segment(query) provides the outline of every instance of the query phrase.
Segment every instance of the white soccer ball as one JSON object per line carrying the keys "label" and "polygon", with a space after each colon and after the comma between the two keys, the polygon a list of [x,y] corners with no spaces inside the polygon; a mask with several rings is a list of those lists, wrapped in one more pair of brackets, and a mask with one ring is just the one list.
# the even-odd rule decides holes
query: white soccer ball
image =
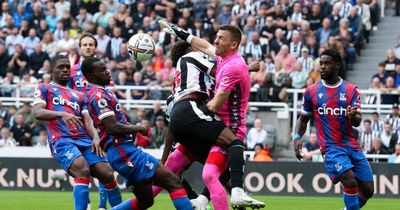
{"label": "white soccer ball", "polygon": [[143,33],[139,33],[134,35],[129,39],[127,47],[128,48],[128,52],[131,58],[136,61],[143,62],[149,59],[154,55],[155,49],[155,43],[152,37],[147,34]]}

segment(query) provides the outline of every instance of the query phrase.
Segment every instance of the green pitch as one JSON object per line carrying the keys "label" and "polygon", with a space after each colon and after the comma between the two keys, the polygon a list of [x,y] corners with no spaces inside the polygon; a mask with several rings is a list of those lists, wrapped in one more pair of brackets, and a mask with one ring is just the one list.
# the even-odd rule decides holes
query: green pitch
{"label": "green pitch", "polygon": [[[73,210],[72,192],[50,192],[28,191],[0,191],[0,209],[9,210]],[[265,196],[253,196],[267,203],[267,209],[276,210],[340,210],[343,206],[342,199],[338,197],[333,198],[323,197],[307,197]],[[392,199],[372,198],[363,210],[398,210],[400,205],[400,199]],[[150,210],[174,210],[171,202],[167,194],[164,193],[157,197],[154,205]],[[90,196],[92,203],[92,210],[97,210],[98,200],[98,193],[91,192]],[[123,195],[123,199],[129,198],[131,194],[125,193]]]}

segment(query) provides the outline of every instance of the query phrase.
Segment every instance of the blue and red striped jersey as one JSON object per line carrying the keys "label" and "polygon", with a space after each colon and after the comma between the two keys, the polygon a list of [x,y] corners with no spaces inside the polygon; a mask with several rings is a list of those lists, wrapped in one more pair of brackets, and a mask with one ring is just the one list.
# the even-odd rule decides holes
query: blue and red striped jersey
{"label": "blue and red striped jersey", "polygon": [[81,64],[76,64],[72,66],[70,73],[71,74],[70,79],[68,85],[71,88],[80,92],[84,92],[88,82],[87,81],[83,74],[81,70]]}
{"label": "blue and red striped jersey", "polygon": [[[67,87],[62,86],[53,82],[47,84],[42,83],[37,86],[35,91],[34,98],[34,105],[37,104],[42,103],[46,105],[46,109],[54,111],[70,113],[71,114],[81,117],[83,112],[88,112],[87,100],[86,96],[79,92]],[[78,129],[70,128],[60,117],[59,119],[47,121],[45,122],[45,126],[47,130],[49,139],[53,142],[60,138],[68,138],[77,139],[84,137],[88,137],[85,127],[82,127]]]}
{"label": "blue and red striped jersey", "polygon": [[104,87],[99,86],[94,84],[89,83],[86,87],[86,94],[88,98],[89,103],[89,112],[96,125],[100,130],[100,136],[101,140],[100,144],[102,148],[106,150],[106,149],[110,143],[114,142],[133,141],[133,135],[128,135],[116,136],[112,135],[107,130],[102,122],[104,118],[114,115],[119,123],[124,124],[128,124],[127,119],[121,108],[121,106],[114,92]]}
{"label": "blue and red striped jersey", "polygon": [[354,135],[350,118],[347,114],[347,107],[350,106],[359,109],[361,108],[360,101],[360,95],[357,86],[347,81],[341,79],[338,84],[332,86],[327,84],[322,80],[308,88],[306,90],[304,94],[302,114],[305,115],[314,116],[318,141],[321,148],[322,153],[331,146],[338,146],[343,148],[352,149],[357,151],[361,150],[360,146],[357,141],[357,139]]}

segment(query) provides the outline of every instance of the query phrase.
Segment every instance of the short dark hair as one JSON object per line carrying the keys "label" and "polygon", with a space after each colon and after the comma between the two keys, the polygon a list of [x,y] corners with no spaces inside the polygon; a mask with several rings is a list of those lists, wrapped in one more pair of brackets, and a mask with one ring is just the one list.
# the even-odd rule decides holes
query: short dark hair
{"label": "short dark hair", "polygon": [[380,67],[385,67],[386,64],[383,62],[381,62],[377,65]]}
{"label": "short dark hair", "polygon": [[231,35],[231,39],[236,42],[238,43],[238,47],[239,47],[242,37],[242,33],[240,29],[236,26],[232,25],[224,25],[220,26],[219,30],[222,30],[229,31]]}
{"label": "short dark hair", "polygon": [[340,64],[342,64],[342,58],[339,51],[333,48],[330,48],[325,50],[321,53],[320,57],[322,57],[324,55],[331,57],[334,61]]}
{"label": "short dark hair", "polygon": [[83,74],[86,78],[88,78],[88,74],[93,72],[94,68],[94,63],[101,61],[101,59],[96,57],[91,57],[84,59],[84,60],[81,65],[81,69]]}
{"label": "short dark hair", "polygon": [[93,34],[85,32],[85,33],[82,34],[79,40],[79,44],[78,42],[79,47],[81,47],[81,42],[83,38],[88,37],[92,38],[95,42],[95,47],[97,48],[98,43],[96,38],[95,38]]}
{"label": "short dark hair", "polygon": [[264,145],[260,143],[256,143],[258,144],[255,144],[254,148],[256,148],[258,146],[262,149],[264,149]]}
{"label": "short dark hair", "polygon": [[54,56],[50,61],[50,69],[54,69],[56,64],[59,60],[63,60],[64,59],[69,60],[67,56],[66,55],[58,54]]}
{"label": "short dark hair", "polygon": [[367,119],[363,121],[365,122],[363,123],[367,123],[371,124],[371,120]]}
{"label": "short dark hair", "polygon": [[379,117],[379,113],[378,112],[374,112],[370,115],[378,115]]}
{"label": "short dark hair", "polygon": [[184,55],[189,52],[189,48],[191,52],[193,49],[189,43],[185,41],[177,41],[174,45],[172,49],[171,50],[171,59],[173,63],[173,66],[176,66],[179,59]]}

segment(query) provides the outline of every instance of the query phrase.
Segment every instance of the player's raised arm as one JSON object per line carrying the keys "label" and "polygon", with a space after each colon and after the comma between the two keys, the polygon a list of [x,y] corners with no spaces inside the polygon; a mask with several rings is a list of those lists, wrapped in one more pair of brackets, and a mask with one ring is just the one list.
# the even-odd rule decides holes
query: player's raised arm
{"label": "player's raised arm", "polygon": [[190,34],[190,33],[183,29],[175,25],[164,20],[160,19],[158,22],[163,31],[180,38],[181,39],[188,42],[189,43],[196,49],[208,55],[215,60],[216,56],[215,51],[215,47],[210,43],[205,40]]}

